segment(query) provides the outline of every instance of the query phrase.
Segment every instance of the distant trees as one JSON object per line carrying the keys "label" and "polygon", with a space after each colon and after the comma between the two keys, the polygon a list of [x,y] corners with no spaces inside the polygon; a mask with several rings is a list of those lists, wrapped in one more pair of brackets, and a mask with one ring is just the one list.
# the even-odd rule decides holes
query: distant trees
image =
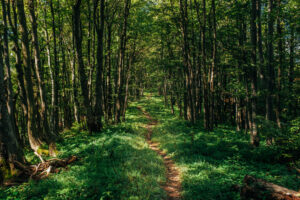
{"label": "distant trees", "polygon": [[[296,105],[299,110],[299,102],[293,98],[295,90],[289,91],[291,80],[291,70],[295,69],[295,48],[299,43],[295,47],[295,20],[299,20],[299,15],[289,15],[297,9],[296,1],[263,1],[257,0],[247,1],[241,0],[228,2],[199,0],[190,1],[184,0],[176,2],[172,0],[161,4],[159,8],[164,14],[159,16],[159,23],[172,28],[167,31],[174,37],[169,45],[167,36],[162,34],[160,39],[162,48],[168,46],[174,52],[178,52],[174,57],[183,58],[181,62],[166,64],[167,55],[163,53],[161,73],[165,73],[166,69],[177,72],[171,77],[161,76],[161,85],[171,80],[171,87],[167,87],[167,92],[164,88],[165,100],[169,96],[173,98],[173,94],[179,94],[176,100],[180,113],[183,110],[183,116],[192,123],[203,119],[204,126],[207,130],[211,130],[219,124],[226,122],[236,125],[237,130],[250,130],[251,142],[252,146],[258,146],[260,139],[258,119],[264,116],[266,121],[276,122],[278,129],[283,128],[282,124],[287,124],[292,119],[299,116],[299,112],[290,115],[290,105]],[[269,143],[274,142],[272,136],[266,136]],[[296,81],[292,81],[294,89],[300,84]],[[170,98],[169,104],[173,108],[174,101]],[[181,46],[176,45],[179,40]],[[300,72],[293,71],[293,75]],[[289,64],[290,68],[283,67]],[[157,54],[162,55],[158,50]],[[183,99],[183,109],[181,104]],[[178,83],[172,82],[173,79]]]}

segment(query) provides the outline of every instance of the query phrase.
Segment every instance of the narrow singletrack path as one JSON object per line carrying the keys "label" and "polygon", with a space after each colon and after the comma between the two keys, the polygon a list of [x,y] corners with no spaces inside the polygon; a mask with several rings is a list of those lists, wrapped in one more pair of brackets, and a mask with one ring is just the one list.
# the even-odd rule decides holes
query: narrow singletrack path
{"label": "narrow singletrack path", "polygon": [[150,122],[146,125],[147,131],[146,139],[149,146],[150,148],[163,158],[163,160],[166,170],[166,183],[160,186],[166,191],[167,195],[167,200],[180,200],[181,198],[181,187],[180,172],[174,163],[174,161],[164,152],[160,149],[159,148],[159,143],[151,141],[152,129],[152,127],[158,124],[158,122],[151,117],[149,113],[145,111],[140,107],[138,107],[139,111],[140,109]]}

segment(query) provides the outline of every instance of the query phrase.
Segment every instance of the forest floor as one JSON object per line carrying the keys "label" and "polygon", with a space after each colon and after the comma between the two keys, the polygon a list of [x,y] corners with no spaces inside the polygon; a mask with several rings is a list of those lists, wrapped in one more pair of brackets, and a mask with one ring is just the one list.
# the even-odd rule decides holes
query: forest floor
{"label": "forest floor", "polygon": [[174,163],[174,162],[167,153],[163,151],[159,148],[160,144],[161,143],[155,142],[154,143],[151,139],[152,135],[152,127],[154,127],[158,124],[157,120],[154,120],[147,112],[142,109],[142,107],[138,107],[138,109],[142,111],[149,121],[146,127],[147,129],[146,139],[148,144],[149,144],[149,147],[159,155],[162,157],[166,170],[166,183],[162,185],[162,187],[165,191],[167,195],[167,199],[170,200],[180,200],[181,198],[181,181],[180,172]]}
{"label": "forest floor", "polygon": [[[249,144],[249,135],[236,131],[230,125],[221,125],[212,132],[208,132],[204,130],[201,123],[193,125],[178,117],[178,109],[173,116],[170,109],[165,107],[163,99],[158,96],[147,94],[149,98],[143,98],[137,102],[131,102],[126,117],[126,122],[119,125],[112,125],[105,127],[101,133],[90,135],[78,124],[74,125],[72,129],[64,131],[62,135],[64,140],[58,143],[59,157],[64,158],[73,155],[78,156],[79,160],[57,174],[52,174],[46,179],[39,181],[30,181],[19,186],[4,189],[0,189],[0,199],[77,199],[95,199],[99,200],[112,199],[148,200],[168,199],[171,194],[165,191],[171,179],[175,177],[175,187],[173,191],[177,198],[195,200],[226,200],[239,199],[239,192],[234,190],[233,186],[242,184],[243,177],[248,174],[294,190],[300,190],[300,178],[297,172],[290,170],[286,165],[278,163],[276,157],[278,153],[275,147],[262,144],[259,148],[253,149]],[[38,161],[32,153],[26,153],[27,160],[33,163]],[[169,166],[166,161],[170,162]]]}

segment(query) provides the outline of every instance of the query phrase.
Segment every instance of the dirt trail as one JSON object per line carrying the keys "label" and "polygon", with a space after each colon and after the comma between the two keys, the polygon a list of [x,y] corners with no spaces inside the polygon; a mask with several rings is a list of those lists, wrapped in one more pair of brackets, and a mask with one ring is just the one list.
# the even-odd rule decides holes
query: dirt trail
{"label": "dirt trail", "polygon": [[165,184],[160,186],[166,191],[167,195],[167,200],[180,200],[181,198],[181,188],[180,171],[179,171],[171,158],[159,148],[159,143],[155,142],[152,142],[151,138],[152,132],[152,127],[158,124],[158,122],[152,118],[149,114],[140,107],[138,107],[149,120],[150,122],[146,125],[147,130],[147,134],[146,138],[150,148],[151,149],[159,154],[163,159],[166,170],[166,179],[167,179]]}

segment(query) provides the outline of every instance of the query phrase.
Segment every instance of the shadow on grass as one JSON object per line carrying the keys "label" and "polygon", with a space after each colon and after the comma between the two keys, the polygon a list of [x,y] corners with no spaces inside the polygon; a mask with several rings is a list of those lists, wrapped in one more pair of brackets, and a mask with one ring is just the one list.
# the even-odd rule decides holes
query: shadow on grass
{"label": "shadow on grass", "polygon": [[[295,190],[300,189],[300,183],[299,179],[295,173],[289,171],[286,166],[278,163],[278,150],[273,146],[267,146],[263,143],[260,148],[253,149],[249,144],[249,135],[234,131],[233,127],[221,126],[212,132],[205,132],[201,124],[193,125],[171,114],[170,110],[165,108],[161,98],[153,96],[150,100],[146,98],[139,102],[152,116],[160,122],[158,126],[153,130],[153,140],[159,142],[162,148],[166,150],[173,158],[182,171],[183,177],[183,195],[184,199],[214,200],[239,199],[239,193],[233,190],[232,186],[236,184],[241,184],[245,175],[249,174]],[[178,110],[176,114],[178,117]]]}
{"label": "shadow on grass", "polygon": [[140,117],[137,109],[131,108],[128,115],[128,121],[120,125],[112,126],[108,127],[101,133],[90,135],[81,132],[76,129],[64,133],[65,140],[57,145],[60,150],[60,157],[66,157],[72,155],[77,155],[80,160],[70,166],[68,170],[64,170],[57,174],[52,175],[47,179],[38,182],[34,181],[15,187],[0,191],[0,199],[79,199],[152,199],[161,199],[165,198],[165,194],[158,184],[165,181],[164,175],[165,171],[163,163],[161,159],[156,153],[149,149],[142,134],[144,130],[138,126],[146,119]]}

